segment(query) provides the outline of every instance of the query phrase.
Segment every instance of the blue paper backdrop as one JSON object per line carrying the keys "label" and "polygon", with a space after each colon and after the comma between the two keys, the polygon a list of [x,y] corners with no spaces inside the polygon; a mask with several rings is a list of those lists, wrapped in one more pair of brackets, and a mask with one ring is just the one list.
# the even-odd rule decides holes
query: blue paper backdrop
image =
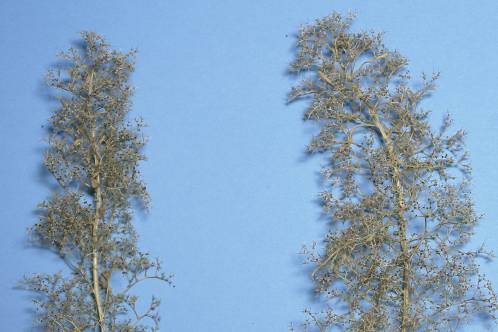
{"label": "blue paper backdrop", "polygon": [[[176,274],[175,289],[153,283],[141,289],[145,297],[153,289],[162,299],[162,331],[246,331],[286,331],[289,322],[302,320],[301,310],[310,304],[311,285],[298,253],[302,245],[322,237],[325,227],[318,219],[321,209],[313,202],[320,190],[317,174],[321,158],[304,158],[303,150],[313,130],[301,121],[304,102],[286,106],[285,99],[293,80],[284,73],[292,58],[293,36],[300,25],[335,11],[346,13],[351,9],[359,12],[354,28],[384,31],[386,44],[411,59],[412,73],[442,71],[438,92],[424,105],[434,110],[433,117],[436,126],[446,111],[453,113],[456,126],[466,128],[474,171],[474,196],[478,210],[485,214],[472,244],[476,246],[483,242],[496,251],[498,163],[498,1],[336,1],[295,0],[209,1],[193,0],[135,1],[1,0],[0,5],[0,176],[1,192],[0,219],[2,233],[0,243],[0,331],[29,331],[31,325],[30,294],[12,288],[23,274],[55,271],[63,267],[53,253],[27,248],[25,229],[36,222],[35,205],[49,195],[49,190],[40,176],[42,149],[46,146],[41,125],[45,123],[51,106],[43,97],[42,81],[46,71],[55,61],[57,53],[68,48],[82,30],[93,30],[103,35],[118,49],[138,48],[137,67],[132,79],[136,89],[133,114],[145,117],[150,142],[146,150],[149,160],[143,164],[143,172],[153,200],[151,214],[136,216],[141,247],[162,258],[166,270]],[[497,261],[482,267],[498,289],[498,265]]]}

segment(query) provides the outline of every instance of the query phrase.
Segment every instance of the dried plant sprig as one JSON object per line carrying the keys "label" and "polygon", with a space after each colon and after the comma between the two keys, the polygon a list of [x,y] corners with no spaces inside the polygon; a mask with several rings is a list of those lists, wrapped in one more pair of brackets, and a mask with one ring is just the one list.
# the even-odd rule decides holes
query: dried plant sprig
{"label": "dried plant sprig", "polygon": [[83,32],[81,45],[61,54],[61,64],[49,72],[47,80],[58,102],[58,106],[49,120],[49,149],[45,152],[44,165],[57,181],[59,187],[50,199],[40,204],[41,217],[38,223],[31,229],[32,237],[39,244],[56,252],[68,266],[70,273],[38,274],[23,279],[22,284],[38,294],[36,301],[39,324],[46,331],[155,331],[159,329],[158,298],[153,297],[148,307],[140,313],[137,305],[138,297],[130,294],[132,287],[143,280],[154,279],[170,283],[172,277],[162,272],[160,263],[137,249],[137,235],[132,224],[132,214],[135,203],[141,203],[147,209],[149,198],[145,185],[140,178],[139,163],[145,159],[142,151],[145,141],[142,131],[143,121],[138,119],[133,122],[126,120],[131,107],[130,98],[134,90],[128,83],[130,75],[134,69],[134,51],[123,53],[110,49],[104,38],[92,32]]}
{"label": "dried plant sprig", "polygon": [[290,91],[289,101],[304,99],[311,101],[303,117],[319,124],[320,130],[308,146],[308,153],[325,153],[330,157],[328,165],[322,170],[327,186],[320,196],[324,212],[330,219],[330,227],[322,251],[305,248],[308,263],[314,265],[312,276],[318,297],[328,305],[321,314],[306,310],[308,318],[302,327],[306,330],[328,331],[335,326],[348,331],[455,331],[477,313],[495,321],[498,302],[490,283],[480,272],[476,259],[480,256],[489,256],[484,249],[469,250],[465,248],[479,219],[475,212],[469,189],[470,167],[464,147],[464,132],[460,130],[449,135],[450,119],[447,115],[440,130],[433,130],[428,121],[428,113],[419,106],[434,89],[438,74],[428,77],[422,76],[420,88],[414,88],[406,66],[408,62],[402,55],[384,47],[381,34],[370,32],[350,32],[353,16],[344,17],[335,13],[301,29],[297,37],[297,55],[289,70],[303,80]]}

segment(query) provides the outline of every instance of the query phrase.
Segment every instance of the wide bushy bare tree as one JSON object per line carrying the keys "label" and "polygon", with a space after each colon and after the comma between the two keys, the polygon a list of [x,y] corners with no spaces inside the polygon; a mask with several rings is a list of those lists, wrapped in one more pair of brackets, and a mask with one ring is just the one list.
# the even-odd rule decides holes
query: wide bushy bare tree
{"label": "wide bushy bare tree", "polygon": [[480,272],[476,260],[479,256],[490,257],[484,249],[470,250],[466,246],[478,221],[469,190],[470,168],[464,146],[464,131],[448,132],[451,120],[446,116],[439,131],[432,129],[428,121],[428,112],[420,107],[421,101],[433,91],[437,75],[422,78],[416,89],[406,68],[407,60],[400,54],[384,47],[381,34],[364,32],[350,32],[352,18],[333,14],[301,29],[297,37],[297,56],[290,69],[303,80],[290,92],[290,100],[308,99],[310,103],[305,114],[305,120],[315,121],[320,129],[309,145],[308,153],[327,153],[329,163],[322,170],[326,188],[320,195],[324,213],[331,222],[323,247],[309,247],[304,250],[314,269],[312,275],[318,296],[327,304],[323,312],[306,311],[309,317],[303,325],[305,330],[329,331],[335,328],[350,331],[455,331],[472,317],[483,316],[494,320],[498,303],[489,281]]}
{"label": "wide bushy bare tree", "polygon": [[158,279],[170,283],[170,277],[161,272],[160,263],[137,249],[137,235],[132,224],[132,209],[138,204],[147,207],[149,200],[146,188],[139,176],[139,162],[145,159],[141,151],[145,141],[142,132],[143,124],[141,120],[127,121],[133,89],[128,82],[130,74],[134,68],[134,52],[124,54],[111,49],[102,37],[92,32],[84,32],[81,45],[62,54],[60,64],[48,74],[48,83],[53,89],[58,105],[49,121],[48,127],[50,148],[45,153],[44,163],[47,169],[55,178],[59,187],[50,199],[40,204],[41,214],[40,220],[32,229],[33,239],[56,252],[68,266],[69,273],[39,274],[23,279],[23,283],[31,290],[39,293],[35,300],[40,326],[48,331],[156,331],[159,326],[158,307],[160,300],[153,296],[149,305],[138,304],[138,297],[129,293],[136,284],[147,279]]}

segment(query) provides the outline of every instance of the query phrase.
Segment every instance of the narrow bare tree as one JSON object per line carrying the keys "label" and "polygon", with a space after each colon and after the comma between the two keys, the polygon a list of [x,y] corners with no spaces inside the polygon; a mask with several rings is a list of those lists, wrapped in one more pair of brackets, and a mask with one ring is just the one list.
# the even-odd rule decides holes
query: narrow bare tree
{"label": "narrow bare tree", "polygon": [[469,190],[470,169],[463,143],[464,132],[460,130],[449,134],[450,118],[446,115],[440,130],[433,130],[428,121],[428,112],[420,107],[421,101],[431,93],[438,75],[422,78],[418,88],[414,88],[406,68],[407,60],[397,52],[388,49],[383,45],[381,33],[350,32],[352,17],[344,17],[335,13],[301,29],[297,37],[297,54],[290,71],[303,79],[291,91],[290,100],[310,99],[304,120],[316,121],[320,131],[312,140],[308,148],[309,153],[326,153],[329,159],[322,171],[326,188],[320,195],[324,213],[331,223],[323,248],[314,246],[304,248],[308,263],[315,265],[312,275],[318,297],[327,304],[322,312],[306,311],[308,317],[303,325],[305,330],[329,331],[334,328],[351,331],[454,331],[477,315],[494,319],[498,305],[496,296],[488,280],[480,273],[476,258],[491,255],[482,248],[473,251],[465,248],[478,221]]}
{"label": "narrow bare tree", "polygon": [[138,305],[138,297],[129,293],[136,284],[147,279],[157,279],[170,283],[170,277],[161,272],[160,263],[137,249],[137,235],[132,224],[132,210],[137,203],[147,208],[149,200],[145,185],[140,179],[138,165],[145,158],[141,152],[145,142],[142,132],[143,124],[140,119],[132,122],[127,120],[133,88],[128,84],[129,77],[134,68],[134,52],[124,54],[111,49],[102,37],[92,32],[84,32],[81,47],[71,48],[61,55],[61,64],[48,73],[48,83],[53,89],[58,105],[50,119],[48,127],[50,148],[45,153],[44,164],[55,179],[59,187],[50,199],[40,204],[41,213],[39,222],[32,229],[33,239],[46,247],[55,251],[68,266],[69,273],[37,274],[23,279],[23,284],[40,295],[35,299],[40,327],[47,331],[156,331],[159,327],[159,317],[157,311],[160,301],[154,295],[149,305]]}

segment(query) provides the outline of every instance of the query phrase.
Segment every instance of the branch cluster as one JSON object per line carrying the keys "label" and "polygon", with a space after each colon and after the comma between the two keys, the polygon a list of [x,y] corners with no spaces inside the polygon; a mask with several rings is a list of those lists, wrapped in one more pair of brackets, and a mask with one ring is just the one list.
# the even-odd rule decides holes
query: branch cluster
{"label": "branch cluster", "polygon": [[70,274],[40,274],[25,278],[23,282],[29,289],[38,293],[39,297],[36,301],[40,326],[49,331],[154,331],[158,329],[159,319],[157,312],[160,300],[153,297],[148,307],[141,313],[137,305],[138,298],[129,293],[136,284],[146,279],[156,279],[170,283],[172,277],[162,272],[160,263],[137,249],[137,236],[132,223],[132,209],[138,203],[147,207],[149,198],[145,185],[140,179],[139,162],[145,158],[141,151],[146,141],[142,133],[143,123],[140,119],[131,122],[127,120],[133,88],[127,83],[134,67],[133,51],[125,54],[112,50],[102,37],[92,32],[82,33],[83,42],[81,47],[73,48],[61,55],[61,63],[48,73],[48,83],[53,89],[58,105],[49,121],[48,127],[50,148],[45,153],[44,164],[57,181],[59,188],[50,199],[40,204],[40,221],[32,229],[33,239],[55,251],[67,264]]}
{"label": "branch cluster", "polygon": [[307,312],[309,318],[304,325],[305,329],[318,328],[321,332],[337,326],[349,331],[432,331],[455,330],[475,313],[494,318],[498,305],[496,296],[489,283],[480,273],[475,258],[488,254],[483,250],[465,250],[466,245],[478,220],[469,191],[470,168],[464,146],[464,131],[448,132],[452,120],[446,115],[440,130],[433,130],[428,122],[428,112],[420,107],[421,103],[434,89],[437,73],[430,77],[423,76],[419,88],[414,88],[407,68],[407,60],[397,52],[387,49],[383,44],[381,34],[370,32],[349,32],[353,18],[334,14],[302,28],[297,37],[297,55],[289,70],[303,79],[290,92],[290,101],[305,99],[310,101],[304,119],[316,122],[320,129],[307,148],[309,153],[327,153],[329,164],[322,169],[327,188],[320,195],[323,208],[331,223],[322,251],[306,247],[307,261],[315,266],[312,276],[318,296],[327,303],[327,309],[320,313]]}

